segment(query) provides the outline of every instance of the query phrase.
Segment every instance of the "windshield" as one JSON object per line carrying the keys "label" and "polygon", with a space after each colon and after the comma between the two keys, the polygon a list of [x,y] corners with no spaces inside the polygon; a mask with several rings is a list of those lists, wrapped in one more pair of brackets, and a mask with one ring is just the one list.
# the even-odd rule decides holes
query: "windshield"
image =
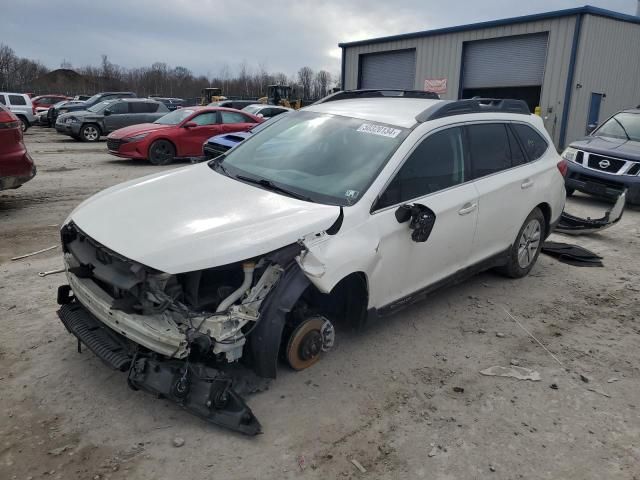
{"label": "windshield", "polygon": [[615,115],[604,123],[604,124],[592,134],[595,136],[599,136],[610,137],[628,140],[640,141],[640,114],[624,112]]}
{"label": "windshield", "polygon": [[225,172],[231,176],[244,176],[256,180],[265,180],[297,194],[302,195],[320,203],[351,205],[358,201],[390,157],[402,142],[408,133],[407,129],[347,117],[309,112],[296,112],[280,116],[280,119],[243,142],[224,156],[210,163],[214,169],[222,161]]}
{"label": "windshield", "polygon": [[254,114],[260,110],[265,106],[263,105],[249,105],[245,107],[242,110],[249,113]]}
{"label": "windshield", "polygon": [[188,109],[179,109],[165,115],[154,122],[155,124],[172,125],[176,125],[180,123],[188,117],[194,113],[194,110]]}
{"label": "windshield", "polygon": [[86,103],[92,103],[100,99],[102,95],[100,94],[95,94],[86,100]]}
{"label": "windshield", "polygon": [[108,101],[99,102],[91,107],[87,108],[87,111],[94,113],[99,113],[101,112],[114,101],[110,100]]}

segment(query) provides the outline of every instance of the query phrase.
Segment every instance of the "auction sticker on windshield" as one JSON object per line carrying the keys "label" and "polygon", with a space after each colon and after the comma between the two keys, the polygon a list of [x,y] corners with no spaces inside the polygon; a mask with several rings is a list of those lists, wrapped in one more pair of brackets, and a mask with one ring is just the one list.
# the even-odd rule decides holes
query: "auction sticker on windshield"
{"label": "auction sticker on windshield", "polygon": [[392,138],[396,138],[401,132],[401,130],[381,125],[377,125],[368,123],[363,123],[356,131],[366,133]]}

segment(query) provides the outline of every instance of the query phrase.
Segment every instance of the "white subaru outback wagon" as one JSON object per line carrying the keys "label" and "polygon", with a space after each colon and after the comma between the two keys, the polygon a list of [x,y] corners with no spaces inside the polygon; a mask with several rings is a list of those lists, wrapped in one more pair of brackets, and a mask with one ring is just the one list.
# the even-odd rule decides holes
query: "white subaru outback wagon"
{"label": "white subaru outback wagon", "polygon": [[525,102],[514,100],[480,100],[443,101],[429,91],[342,91],[299,111],[283,116],[218,159],[120,184],[91,197],[72,212],[61,231],[68,284],[58,288],[59,317],[70,332],[112,368],[128,372],[129,386],[171,399],[210,422],[251,435],[262,428],[240,395],[258,389],[265,378],[274,378],[279,358],[299,370],[311,366],[334,344],[334,322],[348,322],[359,327],[368,318],[386,315],[438,288],[490,267],[514,278],[525,276],[536,262],[542,243],[559,219],[564,206],[566,164],[556,152],[540,118],[530,114]]}

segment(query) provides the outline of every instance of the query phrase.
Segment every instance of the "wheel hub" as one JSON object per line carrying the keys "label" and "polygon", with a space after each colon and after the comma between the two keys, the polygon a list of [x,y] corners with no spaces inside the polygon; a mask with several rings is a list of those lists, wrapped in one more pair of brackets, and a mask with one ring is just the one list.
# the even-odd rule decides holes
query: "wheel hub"
{"label": "wheel hub", "polygon": [[292,333],[287,344],[286,355],[288,361],[292,368],[296,370],[301,370],[309,367],[317,362],[321,357],[321,353],[330,349],[333,345],[335,336],[333,326],[330,321],[321,316],[315,316],[307,319],[300,323]]}

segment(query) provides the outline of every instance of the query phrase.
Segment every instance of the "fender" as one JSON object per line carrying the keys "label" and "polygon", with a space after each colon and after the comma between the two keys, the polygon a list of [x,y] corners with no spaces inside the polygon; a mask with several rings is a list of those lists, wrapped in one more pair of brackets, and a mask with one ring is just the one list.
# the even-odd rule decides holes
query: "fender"
{"label": "fender", "polygon": [[261,316],[253,332],[249,337],[249,345],[250,361],[256,374],[262,377],[271,378],[276,378],[277,364],[283,330],[286,320],[286,316],[292,309],[302,294],[310,284],[309,280],[293,260],[285,267],[285,271],[275,288],[265,299],[261,307]]}

